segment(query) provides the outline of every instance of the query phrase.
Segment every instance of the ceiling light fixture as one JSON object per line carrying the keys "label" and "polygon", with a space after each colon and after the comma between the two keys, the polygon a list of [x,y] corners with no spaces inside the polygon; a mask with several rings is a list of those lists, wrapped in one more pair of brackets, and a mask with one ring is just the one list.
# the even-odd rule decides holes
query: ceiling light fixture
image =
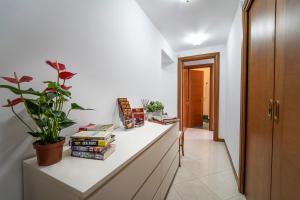
{"label": "ceiling light fixture", "polygon": [[188,43],[193,44],[191,45],[197,46],[201,44],[206,40],[207,40],[208,36],[207,34],[201,33],[196,33],[198,34],[193,34],[187,35],[186,39],[185,37],[185,42]]}

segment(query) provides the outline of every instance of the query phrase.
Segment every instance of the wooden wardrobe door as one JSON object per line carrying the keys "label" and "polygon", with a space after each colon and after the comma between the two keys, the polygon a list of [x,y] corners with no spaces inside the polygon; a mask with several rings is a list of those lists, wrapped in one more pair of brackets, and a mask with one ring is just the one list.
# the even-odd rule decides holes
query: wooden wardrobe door
{"label": "wooden wardrobe door", "polygon": [[198,125],[203,125],[203,98],[204,78],[204,72],[202,71],[194,70],[190,69],[189,72],[189,115],[188,119],[189,123],[189,127],[200,126]]}
{"label": "wooden wardrobe door", "polygon": [[267,116],[269,100],[273,99],[274,89],[274,49],[275,15],[275,0],[254,0],[249,10],[248,65],[248,69],[247,74],[248,78],[247,89],[247,110],[246,133],[246,150],[245,193],[248,200],[270,200],[271,186],[271,173],[272,151],[272,143],[273,121]]}
{"label": "wooden wardrobe door", "polygon": [[275,100],[279,100],[279,120],[274,122],[273,166],[272,177],[272,200],[293,200],[300,199],[300,127],[299,129],[300,122],[300,0],[277,0],[276,23],[276,44],[275,85]]}

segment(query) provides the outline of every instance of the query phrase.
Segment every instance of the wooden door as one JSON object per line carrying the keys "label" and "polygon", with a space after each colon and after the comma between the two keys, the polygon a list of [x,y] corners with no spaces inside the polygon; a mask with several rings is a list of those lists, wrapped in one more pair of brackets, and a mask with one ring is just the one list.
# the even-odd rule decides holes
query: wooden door
{"label": "wooden door", "polygon": [[183,71],[183,111],[182,118],[183,128],[183,132],[187,129],[188,125],[188,117],[189,95],[188,97],[189,89],[189,84],[188,69],[184,68]]}
{"label": "wooden door", "polygon": [[247,200],[270,200],[271,186],[272,141],[273,127],[273,120],[267,116],[269,102],[273,99],[274,91],[274,45],[275,23],[275,0],[254,0],[249,11],[248,55],[247,72],[248,79],[247,86],[247,96],[246,147],[246,155],[245,188],[245,192]]}
{"label": "wooden door", "polygon": [[188,119],[189,123],[189,127],[191,127],[203,125],[203,100],[204,76],[204,72],[202,71],[194,70],[190,69],[189,72],[189,115]]}
{"label": "wooden door", "polygon": [[300,199],[299,193],[300,189],[300,131],[299,127],[300,121],[300,0],[277,0],[276,23],[276,44],[275,85],[275,100],[278,100],[279,116],[278,120],[275,119],[274,126],[273,162],[272,181],[272,200],[293,200]]}

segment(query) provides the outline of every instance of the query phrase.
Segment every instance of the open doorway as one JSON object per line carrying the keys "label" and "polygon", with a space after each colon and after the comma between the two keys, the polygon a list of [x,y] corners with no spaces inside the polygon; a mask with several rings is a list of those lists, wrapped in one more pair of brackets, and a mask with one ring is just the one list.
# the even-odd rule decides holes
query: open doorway
{"label": "open doorway", "polygon": [[219,53],[208,54],[179,58],[178,63],[178,115],[180,119],[180,130],[185,132],[187,128],[197,128],[206,129],[213,132],[213,141],[219,141],[218,132],[219,91]]}
{"label": "open doorway", "polygon": [[[183,128],[195,128],[208,130],[213,132],[213,105],[213,99],[212,95],[213,91],[211,86],[213,86],[211,74],[212,76],[211,70],[213,63],[213,59],[208,60],[200,60],[196,62],[190,63],[191,62],[184,63],[183,74],[183,114]],[[199,64],[199,63],[207,62],[204,64]]]}

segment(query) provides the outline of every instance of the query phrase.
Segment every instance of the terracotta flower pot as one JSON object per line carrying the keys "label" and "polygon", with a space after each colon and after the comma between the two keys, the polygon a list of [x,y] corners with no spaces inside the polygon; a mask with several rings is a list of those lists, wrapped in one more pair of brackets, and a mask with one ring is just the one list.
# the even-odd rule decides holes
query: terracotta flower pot
{"label": "terracotta flower pot", "polygon": [[33,143],[33,146],[36,151],[37,159],[39,165],[42,166],[47,166],[52,165],[58,162],[62,159],[62,156],[63,146],[65,142],[65,138],[61,137],[59,142],[52,144],[48,144],[44,145],[39,143],[41,141],[37,141]]}

